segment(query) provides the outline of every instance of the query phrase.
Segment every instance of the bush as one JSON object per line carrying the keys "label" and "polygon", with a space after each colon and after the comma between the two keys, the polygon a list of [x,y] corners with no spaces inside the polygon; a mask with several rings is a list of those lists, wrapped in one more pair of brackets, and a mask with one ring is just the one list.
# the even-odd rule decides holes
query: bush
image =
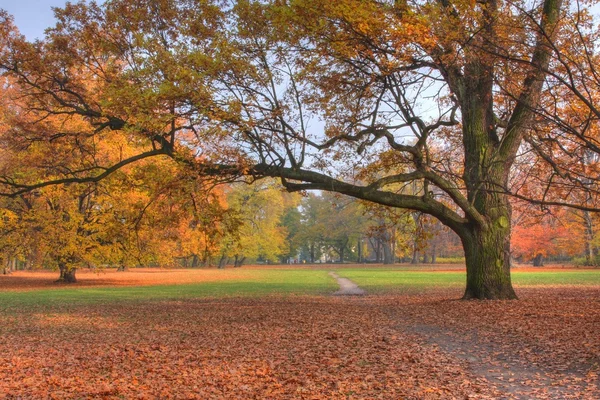
{"label": "bush", "polygon": [[600,267],[600,255],[596,255],[591,261],[592,262],[588,262],[585,257],[575,257],[571,260],[572,264],[576,266],[587,267],[593,266],[594,267]]}

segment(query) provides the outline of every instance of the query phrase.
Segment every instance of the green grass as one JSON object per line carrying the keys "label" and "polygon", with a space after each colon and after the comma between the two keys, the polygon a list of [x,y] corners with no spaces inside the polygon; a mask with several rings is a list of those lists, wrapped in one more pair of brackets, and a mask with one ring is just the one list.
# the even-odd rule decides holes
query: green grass
{"label": "green grass", "polygon": [[335,281],[323,270],[240,270],[238,279],[225,281],[170,285],[94,288],[59,288],[24,291],[16,291],[0,292],[0,312],[20,309],[24,307],[38,307],[43,308],[68,305],[72,306],[123,301],[137,301],[170,300],[197,298],[218,298],[240,296],[257,297],[275,294],[281,295],[326,294],[335,291],[338,287]]}
{"label": "green grass", "polygon": [[[424,290],[438,288],[464,287],[466,279],[465,271],[419,271],[393,268],[395,269],[345,269],[337,271],[339,275],[350,279],[366,290],[372,292],[414,290]],[[512,279],[515,286],[575,285],[590,286],[600,286],[600,270],[586,270],[544,271],[513,271]]]}
{"label": "green grass", "polygon": [[551,271],[544,271],[542,270],[534,272],[521,272],[517,271],[512,275],[513,281],[517,286],[529,286],[552,285],[571,285],[594,286],[600,286],[600,269],[598,270],[579,270]]}
{"label": "green grass", "polygon": [[[257,297],[276,295],[330,294],[338,288],[337,284],[328,274],[328,269],[315,270],[301,269],[265,269],[240,270],[234,273],[234,279],[214,282],[171,285],[97,288],[93,287],[41,289],[37,290],[0,292],[0,312],[18,312],[28,308],[42,311],[53,308],[75,307],[93,304],[109,304],[113,302],[153,301],[204,298],[220,298],[240,296]],[[338,269],[337,273],[352,280],[371,294],[386,292],[422,291],[437,288],[463,288],[465,284],[465,271],[422,271],[400,267],[394,268],[371,268],[350,269]],[[565,285],[600,286],[600,270],[540,271],[515,271],[512,276],[515,286]]]}
{"label": "green grass", "polygon": [[391,290],[395,290],[400,291],[408,289],[418,289],[422,290],[431,288],[442,287],[462,287],[465,283],[465,273],[461,271],[454,272],[428,271],[419,271],[403,269],[346,269],[337,271],[338,275],[345,277],[353,281],[359,286],[369,292],[375,292]]}

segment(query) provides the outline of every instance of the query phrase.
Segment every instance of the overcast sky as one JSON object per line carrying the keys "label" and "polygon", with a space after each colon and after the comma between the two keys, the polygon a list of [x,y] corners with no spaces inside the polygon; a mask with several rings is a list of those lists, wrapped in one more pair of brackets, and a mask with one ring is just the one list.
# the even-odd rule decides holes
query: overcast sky
{"label": "overcast sky", "polygon": [[51,8],[63,6],[67,0],[0,0],[0,8],[5,10],[14,16],[15,23],[21,32],[30,40],[43,37],[44,30],[48,27],[54,25],[54,16]]}

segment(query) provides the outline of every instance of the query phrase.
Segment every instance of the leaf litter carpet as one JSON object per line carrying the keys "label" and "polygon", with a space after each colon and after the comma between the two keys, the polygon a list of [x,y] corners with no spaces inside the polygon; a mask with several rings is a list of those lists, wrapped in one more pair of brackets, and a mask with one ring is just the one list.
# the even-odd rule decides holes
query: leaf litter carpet
{"label": "leaf litter carpet", "polygon": [[129,398],[148,399],[447,399],[599,399],[598,376],[600,357],[600,290],[596,288],[548,289],[520,289],[520,301],[479,302],[451,300],[461,296],[456,290],[357,297],[300,296],[137,302],[90,305],[61,305],[42,309],[4,310],[0,313],[0,399],[77,399],[86,398],[109,399]]}

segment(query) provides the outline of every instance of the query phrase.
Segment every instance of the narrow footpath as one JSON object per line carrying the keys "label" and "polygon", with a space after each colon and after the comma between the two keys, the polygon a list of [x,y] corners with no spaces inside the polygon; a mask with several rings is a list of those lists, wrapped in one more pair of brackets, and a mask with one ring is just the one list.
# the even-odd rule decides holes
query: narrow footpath
{"label": "narrow footpath", "polygon": [[333,295],[342,296],[359,296],[364,295],[367,293],[359,287],[352,281],[346,278],[341,277],[331,270],[328,274],[336,280],[340,287],[340,290],[336,291]]}

